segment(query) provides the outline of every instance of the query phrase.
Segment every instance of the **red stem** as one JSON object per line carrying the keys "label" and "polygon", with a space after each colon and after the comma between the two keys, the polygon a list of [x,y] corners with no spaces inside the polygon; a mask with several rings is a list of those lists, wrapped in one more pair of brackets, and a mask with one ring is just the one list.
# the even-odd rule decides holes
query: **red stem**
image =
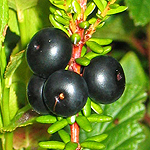
{"label": "red stem", "polygon": [[78,124],[75,122],[74,124],[70,125],[71,133],[72,133],[71,136],[71,142],[79,143],[79,129],[80,131]]}
{"label": "red stem", "polygon": [[[80,74],[80,72],[81,66],[75,62],[76,57],[77,58],[80,58],[83,45],[85,44],[83,44],[84,36],[84,29],[79,28],[78,24],[83,21],[83,17],[82,15],[80,20],[76,20],[75,25],[76,23],[76,28],[75,33],[79,34],[81,38],[80,42],[78,44],[74,45],[73,46],[72,58],[71,59],[69,63],[69,70],[73,71],[79,74]],[[75,122],[74,124],[70,125],[71,133],[71,142],[79,143],[78,144],[78,148],[75,150],[80,150],[79,139],[79,133],[80,129],[77,123]]]}

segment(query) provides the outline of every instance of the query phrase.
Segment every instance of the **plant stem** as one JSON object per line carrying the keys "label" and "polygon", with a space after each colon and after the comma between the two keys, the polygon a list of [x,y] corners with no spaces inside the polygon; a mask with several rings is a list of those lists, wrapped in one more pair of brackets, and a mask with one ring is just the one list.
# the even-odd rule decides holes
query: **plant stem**
{"label": "plant stem", "polygon": [[[5,50],[4,48],[1,43],[0,48],[0,57],[1,57],[0,61],[1,69],[0,67],[1,71],[0,69],[1,75],[1,93],[2,91],[1,96],[1,108],[2,122],[2,126],[6,126],[9,125],[10,121],[9,103],[9,87],[6,86],[6,78],[5,80],[4,75],[7,64],[5,52]],[[3,149],[6,150],[12,150],[13,146],[12,142],[13,140],[13,133],[11,132],[5,132],[3,135],[2,141],[3,145]],[[3,36],[5,36],[7,28],[7,26],[6,26],[3,33]]]}
{"label": "plant stem", "polygon": [[25,19],[24,12],[20,10],[18,10],[17,13],[18,21],[19,25],[20,37],[19,50],[23,50],[26,46],[27,41],[28,43],[28,38],[27,34],[26,27]]}
{"label": "plant stem", "polygon": [[[87,0],[78,0],[79,5],[80,3],[81,10],[81,14],[79,20],[74,21],[76,22],[71,21],[70,28],[70,29],[72,32],[72,34],[75,33],[79,34],[81,38],[80,42],[75,45],[73,45],[73,50],[72,57],[69,63],[69,70],[73,71],[79,74],[80,74],[80,72],[81,66],[75,62],[75,59],[80,57],[81,56],[82,46],[83,48],[84,33],[84,29],[79,28],[78,24],[83,21],[84,16],[84,12],[86,8],[86,6]],[[79,139],[79,133],[80,129],[77,123],[76,122],[72,125],[70,125],[71,133],[71,141],[77,143],[78,143],[79,148],[75,149],[77,150],[80,150]],[[72,24],[73,26],[73,27],[71,26]]]}

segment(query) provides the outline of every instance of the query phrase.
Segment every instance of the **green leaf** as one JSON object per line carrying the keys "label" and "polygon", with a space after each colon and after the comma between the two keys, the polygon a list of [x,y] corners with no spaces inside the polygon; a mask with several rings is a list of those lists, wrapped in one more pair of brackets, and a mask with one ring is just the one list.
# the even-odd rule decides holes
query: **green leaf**
{"label": "green leaf", "polygon": [[31,106],[27,105],[26,106],[19,110],[15,116],[11,121],[11,123],[7,126],[2,128],[1,130],[4,131],[10,132],[15,130],[16,128],[21,127],[22,127],[33,124],[33,122],[35,122],[36,117],[29,111],[30,107]]}
{"label": "green leaf", "polygon": [[5,26],[7,25],[8,19],[8,9],[7,0],[1,0],[0,3],[0,9],[1,7],[0,12],[0,42],[3,42],[4,40],[3,34]]}
{"label": "green leaf", "polygon": [[81,128],[87,132],[90,132],[92,129],[92,127],[90,123],[86,117],[84,116],[82,116],[78,115],[80,116],[76,117],[76,121]]}
{"label": "green leaf", "polygon": [[36,121],[40,123],[44,123],[45,125],[45,123],[49,124],[54,123],[57,121],[56,117],[51,115],[46,115],[44,116],[40,116],[36,118]]}
{"label": "green leaf", "polygon": [[70,135],[68,134],[69,133],[64,130],[62,129],[58,131],[59,136],[60,136],[64,143],[66,143],[70,142]]}
{"label": "green leaf", "polygon": [[103,46],[103,51],[104,49],[103,53],[99,54],[91,51],[92,52],[88,52],[87,55],[86,53],[84,57],[88,58],[90,60],[98,56],[104,55],[111,51],[111,46],[105,46],[104,48]]}
{"label": "green leaf", "polygon": [[84,57],[80,57],[80,58],[75,59],[76,63],[77,63],[83,66],[88,66],[90,64],[90,60],[88,58]]}
{"label": "green leaf", "polygon": [[88,98],[86,103],[82,110],[85,117],[86,116],[87,117],[91,115],[91,100]]}
{"label": "green leaf", "polygon": [[81,53],[81,57],[82,57],[86,54],[87,50],[88,49],[84,46],[83,45]]}
{"label": "green leaf", "polygon": [[70,125],[74,123],[75,123],[76,115],[72,115],[74,116],[67,117],[67,120]]}
{"label": "green leaf", "polygon": [[77,143],[69,142],[66,144],[65,150],[77,150],[75,149],[79,146],[78,145]]}
{"label": "green leaf", "polygon": [[10,60],[7,66],[5,73],[5,78],[10,78],[14,73],[20,64],[21,64],[23,56],[24,56],[24,51],[22,51],[20,52],[14,56],[12,56],[11,55]]}
{"label": "green leaf", "polygon": [[96,5],[97,5],[98,9],[102,12],[104,10],[104,6],[101,0],[93,0]]}
{"label": "green leaf", "polygon": [[100,142],[106,139],[108,136],[107,134],[100,134],[98,135],[97,135],[87,138],[86,141],[91,141]]}
{"label": "green leaf", "polygon": [[[101,28],[96,30],[96,31],[93,35],[92,37],[101,38],[107,39],[108,38],[113,40],[122,41],[129,43],[131,42],[131,36],[135,30],[136,29],[132,21],[133,20],[130,20],[127,14],[128,13],[121,13],[123,14],[111,16],[110,19],[108,19],[104,26]],[[127,23],[124,23],[125,22]]]}
{"label": "green leaf", "polygon": [[21,128],[17,128],[13,133],[13,148],[16,150],[20,150],[25,148],[26,149],[30,150],[32,149],[43,150],[43,149],[39,147],[38,143],[41,141],[47,140],[51,137],[50,136],[47,132],[48,125],[47,124],[43,125],[45,124],[34,123],[34,124]]}
{"label": "green leaf", "polygon": [[87,6],[87,7],[84,13],[84,20],[86,20],[86,19],[94,10],[96,6],[93,2],[90,2]]}
{"label": "green leaf", "polygon": [[31,0],[27,1],[21,0],[8,0],[9,7],[17,11],[20,10],[18,11],[23,11],[24,10],[35,6],[36,5],[37,5],[38,0]]}
{"label": "green leaf", "polygon": [[19,108],[18,105],[17,101],[17,97],[16,92],[13,86],[13,83],[10,87],[9,96],[9,112],[11,112],[10,115],[10,119],[14,119],[13,118],[17,112]]}
{"label": "green leaf", "polygon": [[87,41],[86,44],[93,52],[101,54],[101,52],[102,54],[104,50],[103,50],[102,46],[97,43],[93,41]]}
{"label": "green leaf", "polygon": [[52,14],[50,14],[49,17],[51,24],[56,28],[60,29],[65,32],[68,36],[70,36],[68,32],[64,27],[63,25],[57,22]]}
{"label": "green leaf", "polygon": [[132,85],[126,85],[126,89],[122,97],[117,101],[111,104],[107,105],[102,105],[103,109],[103,114],[111,115],[114,119],[109,123],[96,123],[98,124],[93,123],[92,125],[93,131],[90,132],[92,133],[86,133],[82,130],[81,135],[83,141],[88,137],[94,136],[95,135],[104,133],[109,135],[107,139],[103,142],[106,147],[107,150],[111,150],[113,149],[117,150],[122,149],[130,149],[135,150],[140,142],[144,139],[144,135],[142,131],[142,129],[138,122],[139,119],[143,117],[145,110],[144,104],[141,103],[147,99],[147,95],[144,89],[140,86],[134,84]]}
{"label": "green leaf", "polygon": [[124,6],[120,6],[115,9],[110,9],[107,13],[107,15],[110,15],[119,13],[124,11],[129,7]]}
{"label": "green leaf", "polygon": [[81,9],[80,5],[77,0],[73,0],[72,3],[72,4],[74,11],[77,15],[81,14]]}
{"label": "green leaf", "polygon": [[112,117],[108,116],[101,115],[97,114],[93,114],[88,117],[86,118],[91,122],[99,122],[97,123],[106,122],[110,122],[112,119]]}
{"label": "green leaf", "polygon": [[69,25],[69,20],[67,20],[62,17],[58,15],[55,15],[55,20],[64,25]]}
{"label": "green leaf", "polygon": [[39,146],[43,148],[54,149],[64,149],[65,147],[65,143],[57,141],[48,141],[44,142],[40,142],[39,145]]}
{"label": "green leaf", "polygon": [[107,45],[112,43],[112,39],[106,39],[94,38],[95,37],[91,38],[87,41],[93,41],[99,44],[100,45]]}
{"label": "green leaf", "polygon": [[16,34],[16,35],[20,35],[20,33],[17,19],[16,13],[17,12],[12,9],[9,9],[9,19],[8,23],[10,30]]}
{"label": "green leaf", "polygon": [[137,25],[139,25],[143,26],[147,24],[150,20],[150,16],[149,18],[150,14],[150,7],[149,0],[135,0],[137,1],[129,0],[125,0],[126,4],[129,8],[129,12],[130,16],[134,21],[135,25],[139,26]]}
{"label": "green leaf", "polygon": [[150,143],[149,145],[150,137],[150,128],[147,126],[142,124],[142,126],[144,133],[146,137],[144,141],[143,142],[139,144],[138,149],[139,150],[149,150],[150,148]]}
{"label": "green leaf", "polygon": [[65,10],[64,1],[60,0],[49,0],[53,5],[61,9]]}
{"label": "green leaf", "polygon": [[97,142],[96,142],[86,141],[88,142],[82,142],[80,145],[82,146],[80,147],[93,149],[95,150],[104,149],[105,147],[105,145],[101,143]]}
{"label": "green leaf", "polygon": [[72,34],[70,38],[73,44],[77,44],[81,39],[80,35],[76,33]]}
{"label": "green leaf", "polygon": [[[103,111],[100,105],[95,103],[92,101],[91,102],[91,107],[97,114],[101,114]],[[89,99],[89,98],[88,97],[88,99]]]}
{"label": "green leaf", "polygon": [[126,83],[135,84],[137,84],[141,86],[145,86],[146,87],[148,81],[146,77],[145,73],[142,66],[141,65],[139,58],[138,58],[134,52],[128,52],[123,58],[120,63],[121,63],[122,66],[124,70],[126,79]]}
{"label": "green leaf", "polygon": [[48,129],[48,133],[51,134],[55,133],[56,132],[68,125],[68,123],[66,119],[61,119],[63,120],[60,120],[51,125]]}

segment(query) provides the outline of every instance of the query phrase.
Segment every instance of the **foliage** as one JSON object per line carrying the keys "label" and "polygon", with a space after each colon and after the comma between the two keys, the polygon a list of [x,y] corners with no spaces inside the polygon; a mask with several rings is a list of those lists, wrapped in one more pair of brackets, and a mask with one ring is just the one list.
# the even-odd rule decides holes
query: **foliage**
{"label": "foliage", "polygon": [[[51,26],[59,28],[65,32],[70,36],[70,29],[73,36],[74,31],[74,23],[76,19],[80,18],[81,10],[80,6],[77,0],[68,0],[64,1],[60,0],[31,0],[25,2],[21,0],[0,0],[0,29],[0,79],[1,109],[0,118],[1,144],[4,150],[18,149],[25,148],[36,148],[41,149],[45,148],[56,149],[76,149],[77,144],[70,142],[70,130],[69,125],[71,125],[76,121],[80,127],[80,139],[81,147],[91,149],[129,149],[140,149],[149,150],[149,145],[148,140],[144,140],[145,136],[149,138],[149,124],[143,118],[146,112],[149,117],[149,112],[145,110],[145,106],[149,106],[149,102],[144,104],[147,98],[148,82],[148,67],[147,52],[149,48],[150,36],[149,13],[150,5],[147,0],[139,0],[135,1],[129,0],[118,0],[117,3],[110,5],[110,10],[105,14],[103,13],[108,3],[106,0],[96,1],[88,1],[87,8],[84,13],[84,20],[79,26],[86,31],[85,35],[94,35],[90,38],[85,40],[85,45],[82,49],[81,57],[74,60],[82,66],[87,66],[92,58],[101,55],[109,54],[120,60],[126,75],[126,89],[122,97],[115,103],[107,105],[100,105],[93,103],[90,99],[81,112],[79,112],[79,117],[73,116],[70,118],[61,118],[49,115],[45,116],[40,116],[32,111],[26,99],[26,86],[32,73],[30,72],[25,59],[24,51],[32,36],[38,31],[43,28]],[[96,27],[96,33],[93,32],[91,26],[95,24],[95,19],[102,20]],[[72,39],[75,44],[79,37],[74,35]],[[24,140],[17,139],[18,136],[23,136]],[[41,128],[43,135],[38,132]],[[13,133],[16,140],[13,141]],[[50,134],[54,134],[50,139]],[[5,34],[6,28],[8,32]],[[119,13],[125,10],[123,13]],[[89,53],[89,47],[91,50]]]}

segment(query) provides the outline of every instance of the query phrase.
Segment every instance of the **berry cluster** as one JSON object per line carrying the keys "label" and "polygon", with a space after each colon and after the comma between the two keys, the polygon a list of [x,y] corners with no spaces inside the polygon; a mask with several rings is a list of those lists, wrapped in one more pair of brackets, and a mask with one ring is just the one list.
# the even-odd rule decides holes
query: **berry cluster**
{"label": "berry cluster", "polygon": [[70,38],[62,31],[58,29],[54,28],[47,28],[42,30],[35,34],[28,45],[26,53],[26,57],[28,64],[30,68],[34,74],[31,78],[28,84],[27,91],[28,101],[35,111],[41,114],[48,114],[51,112],[59,116],[68,117],[76,114],[83,108],[86,103],[88,96],[94,101],[100,103],[106,104],[111,103],[117,100],[122,94],[124,90],[125,84],[125,78],[123,70],[121,66],[118,61],[113,58],[109,56],[99,56],[91,60],[91,62],[88,66],[83,69],[83,77],[80,75],[72,71],[66,70],[65,69],[71,58],[72,52],[72,44]]}

